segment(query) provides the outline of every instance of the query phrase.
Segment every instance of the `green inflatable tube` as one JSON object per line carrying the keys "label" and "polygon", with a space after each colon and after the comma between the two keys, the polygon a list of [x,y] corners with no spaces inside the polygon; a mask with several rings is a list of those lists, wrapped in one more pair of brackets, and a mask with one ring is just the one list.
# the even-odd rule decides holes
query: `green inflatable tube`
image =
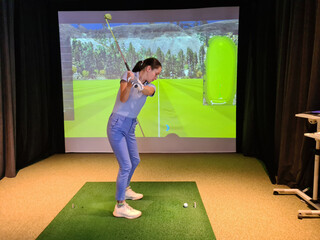
{"label": "green inflatable tube", "polygon": [[206,58],[206,74],[204,87],[205,97],[206,103],[210,105],[221,104],[233,104],[234,97],[236,92],[237,62],[237,47],[233,41],[229,37],[223,36],[213,36],[209,41]]}

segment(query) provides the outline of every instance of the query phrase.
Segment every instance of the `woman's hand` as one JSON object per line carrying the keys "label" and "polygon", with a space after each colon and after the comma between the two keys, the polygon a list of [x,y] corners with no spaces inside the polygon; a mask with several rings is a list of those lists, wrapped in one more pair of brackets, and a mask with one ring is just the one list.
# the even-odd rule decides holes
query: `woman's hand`
{"label": "woman's hand", "polygon": [[135,77],[134,73],[132,71],[128,71],[127,73],[127,77],[128,81],[129,82],[133,81]]}

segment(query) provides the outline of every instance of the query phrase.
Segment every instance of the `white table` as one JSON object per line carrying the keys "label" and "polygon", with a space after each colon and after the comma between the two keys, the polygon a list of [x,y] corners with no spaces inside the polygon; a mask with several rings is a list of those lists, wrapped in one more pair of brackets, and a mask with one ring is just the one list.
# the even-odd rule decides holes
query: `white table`
{"label": "white table", "polygon": [[319,169],[319,160],[320,138],[320,114],[302,113],[301,114],[297,114],[294,116],[308,119],[309,123],[313,124],[317,124],[317,132],[313,133],[305,133],[304,135],[311,138],[315,139],[316,143],[316,151],[314,161],[314,173],[313,190],[313,194],[312,198],[310,197],[302,191],[298,189],[274,189],[273,195],[283,194],[292,194],[297,195],[307,202],[309,205],[316,209],[317,210],[299,210],[298,213],[298,218],[301,219],[304,217],[311,216],[320,216],[320,204],[318,200],[318,191]]}

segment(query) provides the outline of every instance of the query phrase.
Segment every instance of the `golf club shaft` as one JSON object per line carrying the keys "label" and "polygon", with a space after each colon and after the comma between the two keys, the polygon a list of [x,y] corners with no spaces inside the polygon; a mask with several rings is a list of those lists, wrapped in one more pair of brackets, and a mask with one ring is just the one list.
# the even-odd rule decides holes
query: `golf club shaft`
{"label": "golf club shaft", "polygon": [[138,122],[138,118],[137,117],[137,121],[140,129],[143,136],[144,138],[145,136],[141,126],[139,120]]}
{"label": "golf club shaft", "polygon": [[112,35],[116,43],[118,49],[121,55],[126,67],[129,72],[130,70],[130,69],[123,55],[119,45],[115,37],[109,24],[107,18],[106,20],[107,24]]}

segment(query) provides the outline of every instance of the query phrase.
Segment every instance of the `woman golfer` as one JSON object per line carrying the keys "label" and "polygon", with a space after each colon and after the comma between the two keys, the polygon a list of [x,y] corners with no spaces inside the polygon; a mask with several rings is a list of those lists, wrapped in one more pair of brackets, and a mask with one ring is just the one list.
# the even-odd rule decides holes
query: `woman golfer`
{"label": "woman golfer", "polygon": [[113,215],[116,217],[124,217],[129,219],[133,219],[141,216],[141,212],[130,207],[124,200],[137,200],[142,198],[143,194],[137,193],[132,190],[129,185],[133,174],[140,161],[135,134],[135,128],[137,124],[137,117],[141,109],[145,103],[148,96],[153,96],[155,92],[156,88],[151,82],[156,80],[162,69],[161,63],[155,58],[149,58],[138,62],[135,66],[132,71],[125,72],[121,78],[120,85],[113,111],[109,119],[107,129],[107,135],[110,143],[119,165],[119,170],[116,183],[116,197],[117,203],[114,209]]}

